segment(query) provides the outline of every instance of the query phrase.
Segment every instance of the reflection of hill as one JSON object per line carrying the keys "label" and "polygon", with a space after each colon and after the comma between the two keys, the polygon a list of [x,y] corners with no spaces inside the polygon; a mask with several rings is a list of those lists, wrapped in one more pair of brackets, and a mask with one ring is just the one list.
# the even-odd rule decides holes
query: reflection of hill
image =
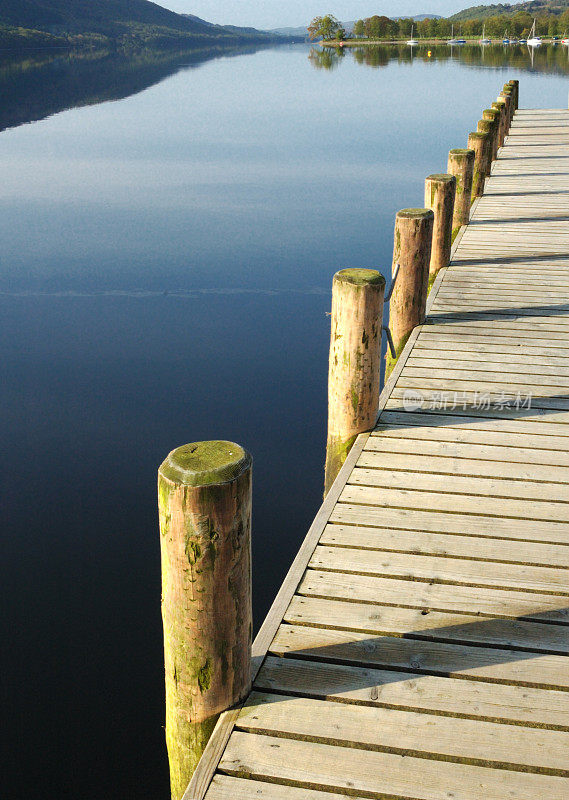
{"label": "reflection of hill", "polygon": [[154,50],[141,51],[131,54],[124,51],[116,52],[101,51],[55,55],[51,54],[15,60],[0,59],[0,130],[39,120],[69,108],[124,98],[159,82],[180,69],[198,65],[221,55],[226,56],[256,51],[259,47],[220,47],[211,49],[158,52]]}
{"label": "reflection of hill", "polygon": [[[373,67],[387,66],[389,62],[410,63],[416,60],[433,62],[455,60],[470,66],[481,68],[495,68],[514,67],[521,71],[561,74],[569,74],[569,49],[560,45],[554,46],[542,46],[531,53],[527,46],[523,45],[510,46],[494,45],[483,47],[477,44],[452,47],[445,45],[426,45],[412,48],[400,43],[400,45],[369,45],[348,48],[358,63]],[[316,68],[332,69],[341,64],[347,49],[326,48],[311,51],[311,61]],[[426,55],[430,50],[431,56]]]}

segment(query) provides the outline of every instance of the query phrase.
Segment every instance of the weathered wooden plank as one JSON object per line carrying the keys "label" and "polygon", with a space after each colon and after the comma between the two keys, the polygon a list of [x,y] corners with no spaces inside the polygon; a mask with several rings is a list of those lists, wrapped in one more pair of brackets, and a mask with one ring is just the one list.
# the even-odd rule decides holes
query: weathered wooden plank
{"label": "weathered wooden plank", "polygon": [[550,365],[546,363],[539,363],[537,358],[517,362],[503,357],[499,360],[489,358],[482,360],[458,354],[454,352],[449,355],[420,349],[407,363],[405,374],[411,374],[409,370],[414,370],[413,375],[419,370],[425,375],[442,370],[451,372],[456,378],[457,373],[478,374],[498,373],[501,377],[511,381],[522,376],[534,377],[537,382],[542,379],[546,381],[550,378],[557,380],[560,376],[565,380],[569,379],[569,360],[565,361],[562,366],[558,364]]}
{"label": "weathered wooden plank", "polygon": [[569,781],[564,777],[515,772],[459,763],[451,763],[423,758],[351,748],[347,750],[331,745],[240,732],[236,732],[229,744],[219,767],[226,773],[250,778],[270,775],[280,781],[308,788],[318,787],[327,791],[339,791],[353,795],[363,791],[367,797],[412,798],[419,800],[447,800],[451,791],[455,800],[504,800],[505,795],[511,800],[534,800],[538,798],[560,799],[569,793]]}
{"label": "weathered wooden plank", "polygon": [[[416,439],[421,441],[412,452],[421,452],[459,457],[519,461],[524,464],[527,460],[536,464],[557,464],[565,466],[569,463],[569,437],[544,433],[526,433],[522,427],[504,421],[505,431],[493,429],[494,420],[481,418],[475,420],[474,424],[466,422],[459,416],[442,415],[441,425],[431,424],[433,417],[407,412],[384,412],[378,425],[366,444],[366,450],[384,449],[384,442],[392,443],[392,439]],[[402,442],[393,442],[392,448],[416,446]]]}
{"label": "weathered wooden plank", "polygon": [[[420,398],[416,392],[409,394],[411,387],[401,387],[394,390],[386,406],[387,410],[405,414],[405,404],[409,413],[419,411],[432,420],[432,424],[444,424],[443,418],[450,416],[468,419],[470,425],[477,416],[484,421],[481,428],[492,430],[492,422],[499,420],[499,428],[505,431],[510,430],[515,433],[521,432],[520,425],[528,433],[547,433],[551,436],[561,436],[566,438],[568,432],[569,414],[564,410],[560,410],[555,407],[555,397],[531,397],[531,408],[499,408],[497,404],[500,400],[515,400],[516,392],[489,392],[491,403],[490,409],[480,408],[481,394],[486,394],[486,390],[468,391],[464,388],[450,391],[417,387],[421,391]],[[508,423],[514,426],[508,429]],[[528,392],[522,392],[526,397]]]}
{"label": "weathered wooden plank", "polygon": [[307,571],[299,587],[299,595],[414,609],[419,609],[424,616],[432,611],[524,620],[541,623],[569,624],[569,605],[565,597],[553,594],[537,594],[521,590],[510,591],[497,587],[485,587],[485,591],[480,591],[480,587],[440,582],[429,582],[421,579],[411,580],[397,576],[384,576],[369,572],[365,574],[336,571],[327,566],[324,572],[315,567]]}
{"label": "weathered wooden plank", "polygon": [[[560,502],[569,502],[569,485],[562,483],[552,483],[518,479],[512,480],[500,474],[495,477],[483,477],[479,475],[468,475],[460,470],[460,462],[451,480],[448,472],[431,471],[423,472],[417,467],[413,456],[408,456],[407,461],[407,470],[382,468],[381,464],[375,464],[370,467],[359,465],[352,472],[348,483],[362,486],[442,492],[477,495],[489,497]],[[497,461],[495,466],[500,467]]]}
{"label": "weathered wooden plank", "polygon": [[315,550],[309,564],[311,568],[376,575],[405,577],[410,580],[423,580],[479,586],[515,589],[569,596],[568,574],[564,568],[540,567],[524,564],[506,564],[443,556],[378,552],[346,547],[327,547],[319,545]]}
{"label": "weathered wooden plank", "polygon": [[381,636],[357,631],[283,624],[279,629],[270,647],[270,653],[357,666],[374,666],[439,676],[508,684],[565,691],[569,689],[569,674],[566,656],[554,655],[495,647],[476,646],[421,639]]}
{"label": "weathered wooden plank", "polygon": [[569,748],[569,737],[563,732],[504,725],[498,722],[476,721],[366,705],[354,705],[310,698],[271,694],[256,691],[251,694],[237,721],[237,728],[248,732],[291,737],[313,742],[398,753],[402,755],[421,754],[452,761],[519,770],[525,772],[547,772],[569,776],[568,764]]}
{"label": "weathered wooden plank", "polygon": [[[345,800],[346,795],[295,787],[285,784],[267,783],[262,775],[261,780],[252,780],[232,777],[227,775],[217,774],[213,779],[205,800],[251,800],[251,798],[261,798],[261,800]],[[351,795],[357,800],[364,800],[361,796]]]}
{"label": "weathered wooden plank", "polygon": [[256,689],[323,699],[331,699],[358,704],[406,709],[474,719],[509,722],[531,726],[544,726],[569,731],[569,692],[563,692],[424,675],[314,661],[268,656],[257,678]]}
{"label": "weathered wooden plank", "polygon": [[[445,437],[437,435],[437,428],[426,429],[410,425],[411,435],[405,436],[403,432],[409,429],[395,428],[392,432],[383,428],[371,437],[358,462],[358,466],[398,470],[408,469],[410,461],[409,456],[413,456],[413,469],[418,471],[489,477],[504,477],[525,481],[565,482],[567,475],[569,455],[562,452],[529,447],[525,448],[510,444],[506,446],[476,443],[476,434],[481,441],[486,437],[480,432],[472,431],[472,442],[466,443],[467,436],[462,436],[459,441],[453,443],[448,431]],[[418,428],[417,434],[413,436],[414,428]]]}
{"label": "weathered wooden plank", "polygon": [[[347,547],[425,555],[433,555],[509,563],[521,563],[569,569],[569,547],[562,545],[510,540],[495,538],[473,536],[467,533],[462,535],[399,530],[336,524],[327,524],[320,541],[322,545]],[[479,601],[488,595],[473,591]],[[459,594],[454,587],[451,591],[453,596]],[[471,600],[470,609],[474,607]]]}
{"label": "weathered wooden plank", "polygon": [[[374,487],[346,485],[339,499],[342,503],[367,505],[381,508],[389,507],[421,510],[428,507],[447,512],[478,515],[481,510],[482,502],[481,497],[471,494],[456,494],[439,492],[382,488],[379,492]],[[569,519],[567,506],[563,503],[558,503],[532,500],[532,501],[515,500],[507,498],[496,499],[486,506],[487,516],[494,518],[501,517],[516,519],[565,522]]]}
{"label": "weathered wooden plank", "polygon": [[516,651],[542,652],[565,656],[569,651],[569,634],[567,626],[501,618],[486,618],[449,612],[429,611],[425,613],[417,609],[385,607],[374,604],[349,602],[325,598],[295,595],[283,618],[288,623],[363,632],[371,635],[392,636],[460,644],[502,647]]}
{"label": "weathered wooden plank", "polygon": [[[411,426],[426,428],[441,427],[441,440],[444,440],[444,431],[447,427],[468,432],[488,432],[488,443],[498,440],[491,435],[502,433],[511,438],[511,446],[516,446],[525,441],[527,446],[533,446],[553,450],[564,449],[569,431],[561,413],[549,414],[537,409],[533,411],[531,416],[514,417],[508,412],[501,412],[494,408],[490,411],[464,410],[460,407],[453,408],[451,412],[426,407],[418,413],[410,410],[405,410],[401,399],[388,400],[385,410],[380,416],[376,431],[380,431],[385,424],[394,425],[401,425],[401,429]],[[562,421],[558,422],[561,415]]]}
{"label": "weathered wooden plank", "polygon": [[517,372],[511,371],[500,371],[483,369],[484,365],[479,362],[478,369],[466,369],[454,368],[450,365],[442,363],[440,367],[432,366],[423,367],[415,365],[406,367],[401,376],[401,385],[405,385],[407,379],[420,380],[439,381],[452,390],[454,382],[466,383],[473,388],[478,381],[483,385],[494,384],[499,387],[493,391],[501,391],[501,386],[505,385],[512,386],[520,385],[524,387],[533,386],[532,391],[543,397],[545,391],[556,390],[557,394],[561,394],[569,388],[569,376],[537,374],[530,370]]}
{"label": "weathered wooden plank", "polygon": [[[442,328],[430,331],[430,326],[425,326],[420,335],[420,345],[424,346],[433,343],[437,343],[443,346],[452,346],[451,343],[485,345],[491,345],[494,352],[511,352],[510,347],[504,350],[505,346],[515,346],[519,348],[531,348],[530,352],[535,352],[540,348],[542,352],[547,340],[547,350],[554,356],[559,355],[554,351],[558,348],[567,351],[567,338],[563,332],[552,332],[543,339],[538,330],[534,336],[528,336],[528,331],[519,331],[519,335],[515,335],[515,329],[501,334],[499,340],[496,339],[496,332],[491,332],[489,327],[485,333],[476,329],[472,330],[458,331],[449,328],[445,330]],[[491,337],[492,341],[487,341]]]}
{"label": "weathered wooden plank", "polygon": [[329,522],[399,529],[446,533],[468,534],[509,539],[561,544],[566,546],[569,542],[569,522],[554,522],[536,521],[525,518],[513,519],[479,514],[448,513],[427,508],[381,507],[346,503],[342,502],[336,505],[330,517]]}
{"label": "weathered wooden plank", "polygon": [[[413,446],[417,439],[382,439],[382,446],[367,449],[362,452],[357,464],[358,468],[370,468],[394,471],[407,471],[431,473],[448,476],[467,476],[488,479],[512,479],[518,484],[524,486],[526,482],[548,482],[548,484],[565,483],[569,478],[567,466],[546,466],[538,463],[533,465],[523,458],[518,449],[511,447],[512,453],[503,453],[504,448],[485,447],[485,451],[474,445],[475,453],[470,446],[463,445],[461,458],[459,448],[445,448],[446,442],[429,442],[430,447],[419,447],[413,452]],[[493,457],[489,460],[479,460],[483,454]],[[554,489],[550,484],[546,491],[553,495]],[[431,453],[425,455],[424,451],[430,449]],[[525,449],[526,454],[532,451]],[[524,492],[523,497],[529,496]],[[511,460],[505,460],[512,456]]]}

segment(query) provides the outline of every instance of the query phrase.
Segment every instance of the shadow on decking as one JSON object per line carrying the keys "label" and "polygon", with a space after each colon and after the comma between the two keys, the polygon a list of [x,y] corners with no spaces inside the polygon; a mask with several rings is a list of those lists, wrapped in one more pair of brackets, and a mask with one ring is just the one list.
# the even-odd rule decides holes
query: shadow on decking
{"label": "shadow on decking", "polygon": [[555,177],[569,179],[569,173],[549,172],[530,172],[526,173],[512,172],[502,172],[498,170],[492,172],[490,177],[494,178],[495,177],[500,179],[510,177],[518,179],[522,178]]}
{"label": "shadow on decking", "polygon": [[[569,314],[569,303],[562,304],[551,304],[497,308],[482,308],[467,310],[444,311],[444,309],[431,311],[426,318],[424,326],[448,324],[459,321],[466,321],[470,319],[492,321],[503,321],[505,317],[517,321],[523,320],[531,325],[532,317],[550,316],[553,318],[557,316],[565,316]],[[496,329],[496,337],[509,335],[501,329]],[[532,333],[530,330],[524,338],[531,338]],[[494,338],[485,333],[491,343]],[[477,331],[474,327],[471,334],[476,335]],[[520,341],[520,345],[524,345],[524,342]],[[534,333],[539,333],[538,329]],[[457,304],[461,301],[457,300]]]}
{"label": "shadow on decking", "polygon": [[[541,195],[556,195],[569,194],[569,190],[565,190],[561,189],[557,190],[546,190],[546,189],[534,191],[512,192],[507,190],[505,191],[501,191],[496,189],[490,185],[487,191],[485,191],[484,196],[486,198],[494,196],[503,198],[510,197],[543,196]],[[515,175],[505,175],[500,177],[502,178],[509,177],[515,178]]]}
{"label": "shadow on decking", "polygon": [[[482,253],[474,258],[455,258],[450,265],[450,269],[467,265],[476,265],[482,267],[490,263],[495,264],[526,263],[531,264],[536,262],[549,261],[567,261],[569,264],[569,252],[561,254],[559,253],[544,253],[532,254],[506,255],[497,257],[487,256]],[[464,248],[472,245],[464,240]]]}
{"label": "shadow on decking", "polygon": [[[500,155],[499,162],[501,163],[505,161],[519,161],[523,159],[524,161],[533,160],[542,160],[547,159],[555,161],[569,159],[569,155],[564,155],[551,154],[549,155],[536,155],[504,156]],[[512,144],[512,148],[522,150],[524,147],[533,148],[537,146],[534,144],[523,145],[521,144]],[[547,146],[547,144],[543,145],[536,145],[539,146]]]}
{"label": "shadow on decking", "polygon": [[[269,654],[311,662],[330,664],[329,679],[335,674],[333,692],[346,694],[367,688],[373,689],[389,683],[418,679],[426,675],[459,678],[490,683],[508,683],[543,688],[564,690],[568,688],[567,672],[563,670],[563,662],[537,665],[534,675],[530,675],[527,669],[497,670],[493,675],[485,669],[550,657],[563,658],[567,652],[569,641],[569,630],[566,625],[556,625],[561,644],[555,649],[519,646],[513,643],[520,620],[492,618],[450,626],[409,632],[402,635],[334,627],[330,630],[323,625],[292,621],[282,625]],[[275,690],[277,683],[265,678],[262,669],[256,683],[256,688]],[[303,687],[302,694],[317,696],[332,693],[331,686],[325,691],[320,683],[315,683],[312,692]],[[522,619],[530,626],[535,623],[537,635],[543,626],[540,612]],[[358,668],[358,673],[336,669],[336,666]],[[378,611],[388,616],[389,608],[378,606]],[[331,641],[320,647],[315,642],[327,638]],[[317,669],[314,673],[326,678],[327,673]],[[303,640],[314,641],[314,646],[303,645]],[[553,675],[560,677],[558,685]],[[427,608],[425,615],[433,612]]]}
{"label": "shadow on decking", "polygon": [[479,227],[489,225],[506,225],[510,223],[525,223],[548,222],[569,222],[569,215],[563,214],[564,215],[537,217],[533,216],[529,217],[510,217],[486,219],[474,219],[469,222],[469,227]]}

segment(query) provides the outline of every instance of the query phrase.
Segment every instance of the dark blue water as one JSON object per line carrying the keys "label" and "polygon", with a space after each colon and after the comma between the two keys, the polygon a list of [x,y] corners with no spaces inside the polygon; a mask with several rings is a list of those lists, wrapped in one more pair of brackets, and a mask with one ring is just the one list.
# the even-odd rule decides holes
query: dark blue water
{"label": "dark blue water", "polygon": [[3,796],[9,798],[167,798],[168,788],[164,741],[159,552],[155,488],[157,466],[172,448],[192,440],[230,438],[246,446],[254,456],[254,601],[256,626],[260,624],[319,504],[323,480],[330,289],[333,272],[345,266],[374,266],[389,272],[394,214],[401,207],[422,205],[424,176],[445,169],[448,149],[465,146],[467,135],[507,79],[519,77],[521,106],[567,107],[566,50],[541,48],[532,62],[527,50],[466,50],[449,57],[448,49],[421,50],[411,63],[404,48],[330,59],[309,58],[307,47],[283,47],[228,57],[174,57],[150,64],[111,58],[90,65],[64,57],[26,66],[4,62],[0,75],[4,104],[0,137],[0,223],[1,483],[3,514],[2,632]]}

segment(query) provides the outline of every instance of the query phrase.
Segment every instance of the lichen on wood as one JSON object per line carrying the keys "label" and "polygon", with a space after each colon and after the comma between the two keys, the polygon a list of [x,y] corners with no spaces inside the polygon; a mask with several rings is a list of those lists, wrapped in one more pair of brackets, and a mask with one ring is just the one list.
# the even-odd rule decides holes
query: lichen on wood
{"label": "lichen on wood", "polygon": [[[429,271],[434,219],[433,210],[425,208],[401,209],[396,216],[394,235],[394,246],[392,268],[392,275],[399,268],[397,280],[390,301],[390,326],[397,355],[401,352],[414,327],[424,321],[428,289]],[[388,355],[386,367],[387,376],[396,362]]]}
{"label": "lichen on wood", "polygon": [[325,494],[329,491],[358,434],[371,429],[376,421],[379,395],[382,315],[385,280],[379,271],[370,269],[345,269],[335,274],[333,284],[328,391],[328,431],[325,476]]}
{"label": "lichen on wood", "polygon": [[427,177],[425,184],[425,206],[433,211],[434,215],[431,254],[429,272],[433,278],[441,268],[447,267],[450,261],[450,255],[452,243],[453,218],[456,192],[456,179],[454,175],[448,174],[434,174]]}
{"label": "lichen on wood", "polygon": [[241,700],[250,688],[251,606],[251,457],[242,447],[230,442],[200,442],[181,447],[169,454],[159,469],[158,488],[162,573],[162,600],[166,693],[166,738],[170,767],[172,800],[182,797],[220,713]]}

